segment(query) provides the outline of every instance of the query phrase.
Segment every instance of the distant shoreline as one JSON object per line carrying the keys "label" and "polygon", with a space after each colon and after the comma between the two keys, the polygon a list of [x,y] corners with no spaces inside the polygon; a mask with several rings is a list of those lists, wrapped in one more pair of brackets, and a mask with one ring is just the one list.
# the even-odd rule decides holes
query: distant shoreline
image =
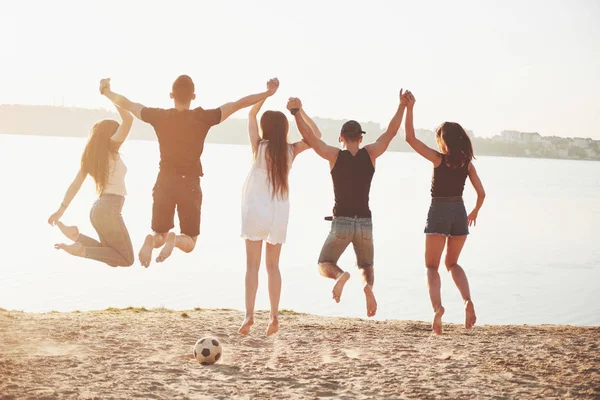
{"label": "distant shoreline", "polygon": [[[494,154],[478,154],[476,144],[474,144],[475,156],[497,157],[506,158],[529,159],[563,160],[576,161],[583,161],[598,162],[600,159],[572,158],[554,156],[556,157],[532,155],[528,156],[518,155]],[[81,139],[87,137],[84,135],[65,135],[49,134],[27,133],[12,133],[0,132],[0,135],[9,136],[27,136],[46,137],[69,138],[77,138]],[[211,140],[211,135],[210,132],[205,143],[210,144],[236,145],[243,146],[249,146],[249,143],[228,143],[220,141]],[[152,137],[133,137],[128,140],[151,142],[157,142],[156,136]],[[395,149],[391,148],[387,151],[401,153],[414,153],[413,149]]]}

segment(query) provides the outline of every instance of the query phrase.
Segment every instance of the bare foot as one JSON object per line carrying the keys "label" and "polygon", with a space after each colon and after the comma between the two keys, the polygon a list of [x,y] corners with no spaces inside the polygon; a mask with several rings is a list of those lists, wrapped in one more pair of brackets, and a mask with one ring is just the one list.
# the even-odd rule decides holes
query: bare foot
{"label": "bare foot", "polygon": [[375,316],[377,309],[377,303],[371,286],[366,284],[364,287],[364,291],[366,298],[367,317],[371,317]]}
{"label": "bare foot", "polygon": [[160,263],[164,261],[171,255],[173,250],[175,246],[176,238],[176,234],[173,232],[169,232],[164,246],[163,247],[156,260],[159,264]]}
{"label": "bare foot", "polygon": [[77,227],[75,226],[67,226],[62,223],[63,222],[57,221],[56,224],[64,235],[69,239],[75,242],[78,240],[79,236],[79,231]]}
{"label": "bare foot", "polygon": [[278,318],[277,316],[273,316],[272,318],[271,316],[266,332],[266,336],[269,336],[274,334],[278,332]]}
{"label": "bare foot", "polygon": [[440,335],[442,334],[442,317],[445,311],[444,307],[440,306],[434,313],[434,316],[432,324],[432,329],[435,334]]}
{"label": "bare foot", "polygon": [[474,306],[471,300],[467,300],[465,303],[465,325],[466,329],[470,329],[475,325],[476,321],[476,316],[474,308]]}
{"label": "bare foot", "polygon": [[154,247],[154,237],[151,235],[147,235],[144,241],[144,243],[139,253],[139,259],[141,265],[147,268],[150,264],[152,256],[152,252]]}
{"label": "bare foot", "polygon": [[334,286],[332,293],[333,294],[333,298],[338,304],[340,301],[341,297],[344,286],[349,279],[351,275],[347,272],[343,272],[338,278]]}
{"label": "bare foot", "polygon": [[63,250],[74,256],[85,257],[85,248],[81,243],[77,242],[74,243],[69,245],[62,243],[56,244],[54,245],[55,249],[60,250],[58,249]]}
{"label": "bare foot", "polygon": [[239,329],[239,333],[243,335],[248,335],[250,331],[251,327],[254,323],[254,320],[252,315],[248,316],[246,316],[240,328]]}

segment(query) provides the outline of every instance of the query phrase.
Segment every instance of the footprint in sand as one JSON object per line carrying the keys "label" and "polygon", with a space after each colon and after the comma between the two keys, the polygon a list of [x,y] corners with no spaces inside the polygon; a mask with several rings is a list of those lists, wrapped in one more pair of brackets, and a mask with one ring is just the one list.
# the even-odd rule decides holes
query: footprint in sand
{"label": "footprint in sand", "polygon": [[361,353],[359,350],[355,349],[341,349],[342,351],[348,358],[357,359],[360,357]]}
{"label": "footprint in sand", "polygon": [[327,349],[326,351],[325,349],[321,355],[322,359],[322,363],[325,364],[333,363],[335,361],[332,354],[330,350]]}

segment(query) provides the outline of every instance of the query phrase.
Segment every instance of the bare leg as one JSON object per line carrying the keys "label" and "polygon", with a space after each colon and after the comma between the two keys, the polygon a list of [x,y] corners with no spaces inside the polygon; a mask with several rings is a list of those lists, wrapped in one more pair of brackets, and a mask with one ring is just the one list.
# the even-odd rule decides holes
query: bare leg
{"label": "bare leg", "polygon": [[433,308],[434,314],[432,325],[433,332],[439,335],[442,333],[442,323],[441,319],[445,311],[442,305],[441,296],[441,282],[438,270],[441,257],[446,241],[446,237],[442,235],[426,235],[426,240],[425,261],[427,269],[427,277],[430,300]]}
{"label": "bare leg", "polygon": [[455,237],[450,237],[448,240],[447,250],[445,262],[446,267],[459,291],[465,305],[465,326],[468,330],[473,327],[476,321],[476,316],[473,303],[472,304],[469,285],[467,277],[461,266],[457,264],[459,256],[468,236],[457,236]]}
{"label": "bare leg", "polygon": [[268,276],[268,283],[270,303],[270,318],[266,333],[267,337],[278,332],[278,311],[281,293],[282,281],[279,266],[279,262],[282,245],[280,244],[275,245],[267,243],[266,248],[266,265]]}
{"label": "bare leg", "polygon": [[259,270],[261,259],[262,245],[262,241],[254,241],[246,240],[246,252],[247,266],[245,280],[245,300],[246,312],[244,320],[239,330],[240,334],[245,335],[249,334],[251,326],[253,325],[254,321],[253,317],[259,276]]}
{"label": "bare leg", "polygon": [[195,247],[198,236],[192,237],[185,235],[176,235],[171,231],[167,236],[164,246],[156,260],[158,262],[162,262],[166,260],[171,255],[174,248],[178,248],[186,253],[190,253]]}
{"label": "bare leg", "polygon": [[362,267],[360,268],[364,284],[364,291],[366,299],[367,315],[369,317],[375,316],[377,309],[377,303],[374,294],[373,290],[374,280],[374,266],[369,266],[367,267]]}
{"label": "bare leg", "polygon": [[187,235],[182,234],[176,236],[175,247],[186,253],[189,253],[193,251],[195,247],[197,240],[198,236],[191,237]]}
{"label": "bare leg", "polygon": [[56,224],[59,228],[61,231],[66,237],[74,242],[76,242],[79,237],[79,231],[77,227],[75,226],[68,226],[64,225],[61,221],[57,221]]}
{"label": "bare leg", "polygon": [[85,252],[85,247],[80,243],[79,242],[75,242],[74,244],[68,245],[63,243],[55,244],[54,248],[58,250],[60,249],[65,251],[72,255],[80,257],[85,257],[86,251]]}
{"label": "bare leg", "polygon": [[340,267],[333,263],[328,262],[319,263],[319,271],[322,276],[332,279],[336,280],[332,293],[333,299],[339,304],[341,297],[344,286],[350,277],[349,273],[342,270]]}
{"label": "bare leg", "polygon": [[169,232],[166,238],[165,243],[156,260],[157,263],[160,263],[166,260],[171,254],[173,250],[176,243],[176,234],[173,232]]}
{"label": "bare leg", "polygon": [[144,243],[139,253],[139,257],[141,265],[145,267],[149,266],[151,261],[153,249],[163,246],[165,243],[168,233],[158,233],[154,232],[146,236]]}

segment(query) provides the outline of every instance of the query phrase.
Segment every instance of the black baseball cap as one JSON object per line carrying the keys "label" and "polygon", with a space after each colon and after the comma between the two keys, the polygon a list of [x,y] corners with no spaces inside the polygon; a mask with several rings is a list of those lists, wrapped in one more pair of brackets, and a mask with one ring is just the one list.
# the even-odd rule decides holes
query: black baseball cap
{"label": "black baseball cap", "polygon": [[362,130],[361,126],[357,121],[353,120],[348,120],[350,121],[345,122],[342,127],[341,130],[341,134],[354,134],[358,135],[365,134],[366,132]]}

